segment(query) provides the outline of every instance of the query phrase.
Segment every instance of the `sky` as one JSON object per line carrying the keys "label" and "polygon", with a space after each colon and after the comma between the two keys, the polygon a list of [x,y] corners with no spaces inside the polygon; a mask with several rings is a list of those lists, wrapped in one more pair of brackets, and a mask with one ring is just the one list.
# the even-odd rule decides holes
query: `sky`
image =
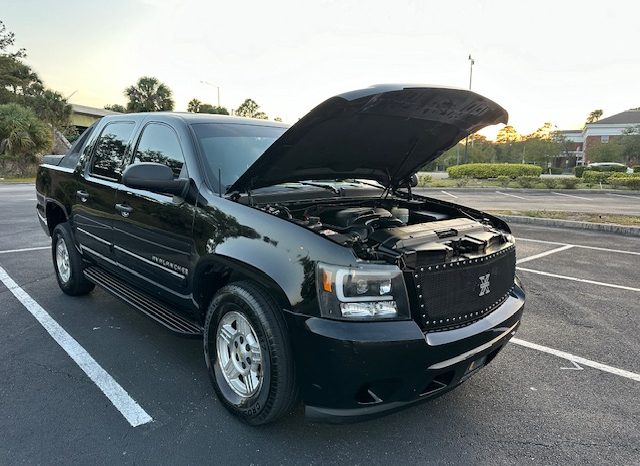
{"label": "sky", "polygon": [[[472,90],[492,99],[508,110],[511,124],[522,134],[529,134],[549,120],[560,129],[581,128],[588,113],[601,107],[605,117],[640,105],[640,1],[472,1],[352,0],[276,1],[117,0],[101,1],[0,0],[0,18],[16,36],[16,46],[27,48],[27,63],[36,70],[46,85],[69,97],[72,103],[101,107],[107,104],[127,103],[122,91],[143,75],[155,76],[172,89],[177,111],[183,111],[192,97],[216,105],[219,86],[221,105],[235,109],[245,98],[253,98],[268,115],[292,124],[315,106],[333,95],[382,83],[421,83],[466,88],[469,84],[469,53],[474,59]],[[500,125],[481,131],[493,138]]]}

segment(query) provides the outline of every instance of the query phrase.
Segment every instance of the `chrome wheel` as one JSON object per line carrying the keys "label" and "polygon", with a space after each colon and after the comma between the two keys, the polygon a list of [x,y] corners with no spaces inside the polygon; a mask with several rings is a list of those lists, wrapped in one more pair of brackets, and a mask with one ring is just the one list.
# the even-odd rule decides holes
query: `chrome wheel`
{"label": "chrome wheel", "polygon": [[224,379],[233,391],[241,397],[248,398],[254,395],[260,390],[263,379],[262,355],[256,332],[247,319],[237,311],[230,311],[223,316],[218,325],[216,336],[217,355]]}
{"label": "chrome wheel", "polygon": [[63,238],[59,238],[56,247],[56,262],[58,273],[60,279],[64,284],[68,283],[71,276],[71,270],[69,254],[66,244]]}

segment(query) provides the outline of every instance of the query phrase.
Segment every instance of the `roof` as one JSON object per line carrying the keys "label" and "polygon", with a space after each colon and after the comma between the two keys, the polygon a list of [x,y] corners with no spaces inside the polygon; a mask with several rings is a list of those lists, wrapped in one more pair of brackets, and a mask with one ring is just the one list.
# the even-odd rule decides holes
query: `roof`
{"label": "roof", "polygon": [[118,114],[120,112],[115,112],[101,108],[87,106],[75,104],[71,104],[73,113],[83,114],[87,115],[100,117],[108,115]]}
{"label": "roof", "polygon": [[216,114],[183,112],[151,112],[129,113],[125,114],[114,112],[109,112],[113,117],[132,118],[145,118],[152,117],[156,118],[177,119],[183,120],[186,124],[201,123],[225,123],[248,124],[267,126],[274,126],[288,128],[290,125],[283,123],[269,120],[249,118]]}
{"label": "roof", "polygon": [[595,125],[612,124],[640,124],[640,110],[628,110],[623,112],[616,114],[606,118],[601,119],[591,124]]}

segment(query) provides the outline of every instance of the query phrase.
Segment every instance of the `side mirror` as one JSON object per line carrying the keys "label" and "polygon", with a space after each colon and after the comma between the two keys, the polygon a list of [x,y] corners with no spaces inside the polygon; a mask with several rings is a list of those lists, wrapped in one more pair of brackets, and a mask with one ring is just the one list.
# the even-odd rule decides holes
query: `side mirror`
{"label": "side mirror", "polygon": [[417,187],[418,185],[418,177],[416,173],[412,174],[409,180],[409,182],[408,184],[412,187]]}
{"label": "side mirror", "polygon": [[147,190],[152,192],[179,195],[183,193],[188,180],[184,179],[174,179],[173,171],[166,165],[158,163],[146,162],[142,162],[133,164],[126,168],[122,176],[122,183],[126,186],[131,188]]}

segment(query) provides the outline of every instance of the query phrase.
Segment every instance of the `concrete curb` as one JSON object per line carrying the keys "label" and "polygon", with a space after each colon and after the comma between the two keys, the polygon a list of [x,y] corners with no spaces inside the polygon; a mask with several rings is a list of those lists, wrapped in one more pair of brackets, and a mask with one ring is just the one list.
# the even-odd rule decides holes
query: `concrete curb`
{"label": "concrete curb", "polygon": [[428,192],[435,191],[439,192],[443,190],[455,193],[463,191],[471,193],[480,193],[492,191],[500,191],[508,193],[520,193],[524,194],[531,193],[543,193],[560,192],[570,194],[597,194],[604,195],[609,194],[637,196],[640,195],[640,191],[634,190],[595,189],[568,189],[560,188],[556,189],[538,188],[507,188],[495,187],[421,187],[412,188],[414,192],[419,193],[422,191]]}
{"label": "concrete curb", "polygon": [[509,223],[520,224],[528,224],[562,228],[579,229],[606,232],[625,236],[640,237],[640,227],[630,226],[615,224],[607,224],[555,219],[508,215],[496,215],[500,218]]}

